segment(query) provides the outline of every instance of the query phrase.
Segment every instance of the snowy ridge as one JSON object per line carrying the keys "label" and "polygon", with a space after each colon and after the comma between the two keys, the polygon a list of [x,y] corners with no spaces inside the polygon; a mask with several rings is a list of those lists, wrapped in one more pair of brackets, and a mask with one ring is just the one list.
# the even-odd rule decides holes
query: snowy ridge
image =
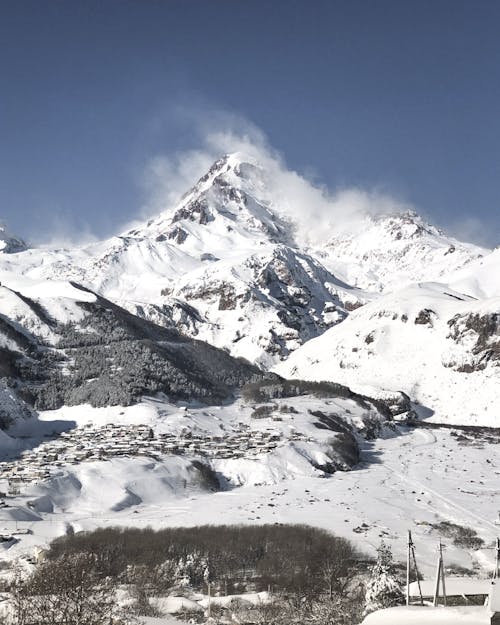
{"label": "snowy ridge", "polygon": [[345,318],[348,309],[369,299],[370,295],[341,282],[310,256],[283,245],[265,246],[256,252],[245,252],[230,258],[208,263],[198,269],[188,272],[162,290],[163,304],[145,306],[139,304],[129,308],[135,313],[163,324],[173,324],[185,333],[230,351],[231,355],[244,357],[266,368],[285,357],[297,347]]}
{"label": "snowy ridge", "polygon": [[316,251],[322,262],[335,273],[344,276],[347,281],[361,288],[378,291],[390,291],[415,282],[434,281],[443,281],[451,273],[490,252],[475,245],[460,242],[431,225],[414,212],[407,211],[402,214],[373,217],[368,215],[359,221],[355,222],[347,229],[341,225],[322,248]]}
{"label": "snowy ridge", "polygon": [[449,278],[450,284],[454,289],[467,294],[478,299],[496,297],[500,296],[500,281],[497,279],[500,274],[500,247],[498,247],[488,255],[479,258],[464,267],[451,274]]}

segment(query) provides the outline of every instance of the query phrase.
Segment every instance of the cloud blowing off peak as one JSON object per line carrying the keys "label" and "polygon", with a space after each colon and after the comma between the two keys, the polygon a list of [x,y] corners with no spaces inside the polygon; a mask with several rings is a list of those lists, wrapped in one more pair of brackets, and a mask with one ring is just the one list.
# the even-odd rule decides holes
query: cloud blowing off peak
{"label": "cloud blowing off peak", "polygon": [[182,150],[169,154],[157,154],[147,162],[141,181],[146,199],[142,211],[144,215],[149,217],[172,208],[200,177],[204,175],[213,163],[226,154],[236,154],[241,161],[247,160],[260,166],[262,179],[262,199],[277,213],[295,223],[304,243],[314,244],[325,231],[362,228],[363,218],[412,211],[412,206],[383,192],[352,187],[332,190],[313,181],[305,175],[289,168],[283,156],[271,146],[264,133],[250,122],[234,116],[218,115],[217,120],[198,122],[199,148]]}

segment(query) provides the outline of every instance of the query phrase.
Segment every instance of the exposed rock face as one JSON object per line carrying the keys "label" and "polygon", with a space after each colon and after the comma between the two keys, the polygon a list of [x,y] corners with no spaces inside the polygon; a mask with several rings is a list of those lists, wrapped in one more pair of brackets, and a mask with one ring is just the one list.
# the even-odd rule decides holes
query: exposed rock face
{"label": "exposed rock face", "polygon": [[415,324],[420,325],[428,325],[432,326],[432,319],[435,314],[431,309],[422,309],[415,318]]}
{"label": "exposed rock face", "polygon": [[468,373],[485,369],[489,365],[500,366],[500,313],[495,312],[487,314],[476,314],[457,315],[448,322],[450,329],[450,337],[456,342],[462,344],[466,343],[470,345],[469,354],[469,361],[453,365],[457,371]]}
{"label": "exposed rock face", "polygon": [[160,306],[137,306],[134,310],[137,314],[167,325],[176,325],[183,332],[229,349],[236,356],[249,355],[253,361],[264,367],[285,357],[297,346],[344,319],[347,313],[342,297],[357,299],[358,292],[343,284],[312,258],[284,245],[275,245],[262,251],[241,255],[233,260],[215,263],[180,278],[162,291],[166,298]]}

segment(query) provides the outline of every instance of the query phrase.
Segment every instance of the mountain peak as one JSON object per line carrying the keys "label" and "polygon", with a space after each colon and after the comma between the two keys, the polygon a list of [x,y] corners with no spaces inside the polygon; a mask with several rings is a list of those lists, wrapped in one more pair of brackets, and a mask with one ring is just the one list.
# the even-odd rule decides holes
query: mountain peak
{"label": "mountain peak", "polygon": [[24,251],[27,249],[27,245],[23,240],[18,237],[11,234],[7,229],[5,225],[0,223],[0,252],[9,254]]}
{"label": "mountain peak", "polygon": [[247,180],[252,172],[254,175],[258,172],[262,174],[264,172],[256,160],[241,152],[234,152],[225,154],[219,158],[212,164],[208,170],[197,182],[192,189],[184,195],[181,201],[192,193],[201,191],[212,183],[215,179],[232,171],[236,177]]}
{"label": "mountain peak", "polygon": [[409,239],[416,239],[427,235],[443,237],[446,234],[441,230],[427,222],[423,217],[413,210],[409,209],[403,211],[379,216],[375,218],[375,222],[383,226],[394,240]]}
{"label": "mountain peak", "polygon": [[126,236],[145,238],[152,238],[159,242],[164,241],[182,246],[184,250],[194,247],[201,253],[209,252],[216,253],[216,250],[206,247],[215,244],[224,247],[238,247],[252,248],[255,244],[278,243],[290,243],[292,239],[291,225],[272,210],[272,201],[264,170],[255,160],[241,152],[235,152],[223,156],[214,162],[208,170],[182,198],[177,205],[168,209],[149,221],[146,225],[129,231]]}

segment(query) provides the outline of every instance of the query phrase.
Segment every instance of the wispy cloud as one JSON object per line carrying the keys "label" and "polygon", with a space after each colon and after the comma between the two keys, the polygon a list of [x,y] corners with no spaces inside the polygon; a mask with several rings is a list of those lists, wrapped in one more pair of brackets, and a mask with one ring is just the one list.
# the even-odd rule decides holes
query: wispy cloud
{"label": "wispy cloud", "polygon": [[89,244],[96,242],[98,238],[92,230],[92,226],[81,219],[63,212],[54,212],[49,218],[45,218],[41,228],[34,230],[34,234],[26,241],[30,244],[52,248],[72,248]]}
{"label": "wispy cloud", "polygon": [[[157,154],[148,161],[143,172],[141,182],[146,198],[143,208],[143,215],[151,216],[172,208],[199,177],[203,175],[212,163],[224,154],[238,152],[262,165],[266,178],[266,196],[278,213],[296,223],[297,229],[305,243],[312,243],[324,238],[325,232],[364,227],[361,219],[367,215],[390,214],[412,209],[410,205],[382,191],[353,188],[331,190],[315,181],[309,176],[289,168],[283,155],[271,146],[265,134],[254,124],[239,115],[219,111],[210,113],[194,107],[177,112],[181,123],[188,124],[197,148],[179,151],[169,154]],[[168,121],[172,124],[172,111]]]}

